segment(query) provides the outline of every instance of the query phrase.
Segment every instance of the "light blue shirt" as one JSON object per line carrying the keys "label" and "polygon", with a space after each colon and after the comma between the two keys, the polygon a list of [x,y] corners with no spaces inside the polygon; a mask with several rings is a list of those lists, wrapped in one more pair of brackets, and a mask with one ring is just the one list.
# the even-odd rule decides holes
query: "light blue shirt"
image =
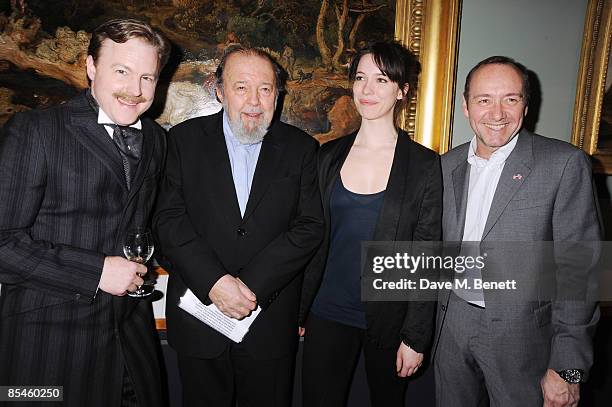
{"label": "light blue shirt", "polygon": [[251,144],[241,144],[234,136],[229,124],[229,118],[224,110],[223,117],[223,131],[230,162],[235,189],[241,214],[243,217],[245,212],[259,155],[261,148],[262,142]]}

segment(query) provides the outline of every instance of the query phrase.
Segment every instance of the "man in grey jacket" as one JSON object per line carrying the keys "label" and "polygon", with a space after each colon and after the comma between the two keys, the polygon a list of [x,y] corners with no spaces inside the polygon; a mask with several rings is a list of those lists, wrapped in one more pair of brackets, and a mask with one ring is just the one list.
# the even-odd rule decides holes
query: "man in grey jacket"
{"label": "man in grey jacket", "polygon": [[[471,141],[454,149],[442,157],[444,185],[443,221],[443,240],[461,242],[463,251],[472,244],[482,253],[484,246],[495,249],[487,261],[496,265],[497,276],[508,279],[520,273],[530,276],[535,287],[542,288],[551,276],[557,284],[567,284],[567,280],[585,282],[591,277],[598,253],[601,231],[589,160],[583,152],[567,143],[539,136],[521,128],[528,108],[529,82],[526,68],[509,58],[496,56],[485,59],[475,66],[467,76],[463,100],[463,110],[475,134]],[[458,287],[441,294],[438,312],[437,345],[434,359],[437,406],[576,406],[579,398],[579,383],[585,379],[593,359],[592,338],[599,316],[599,310],[594,302],[543,295],[524,297],[501,301],[499,290],[465,290]],[[595,242],[586,246],[592,249],[586,261],[574,262],[566,255],[553,250],[555,267],[550,273],[544,273],[545,253],[533,250],[537,246],[546,246],[542,242],[562,245],[571,242]],[[517,256],[509,242],[521,242],[530,255]],[[486,267],[474,270],[484,282],[496,274]]]}

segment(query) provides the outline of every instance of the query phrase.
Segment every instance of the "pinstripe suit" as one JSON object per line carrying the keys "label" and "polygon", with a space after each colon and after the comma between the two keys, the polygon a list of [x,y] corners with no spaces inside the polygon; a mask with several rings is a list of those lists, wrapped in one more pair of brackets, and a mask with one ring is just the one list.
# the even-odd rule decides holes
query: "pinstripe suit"
{"label": "pinstripe suit", "polygon": [[97,290],[105,255],[121,255],[120,240],[128,228],[147,224],[154,199],[165,148],[164,132],[150,120],[143,119],[143,154],[130,191],[126,187],[121,158],[113,142],[102,125],[97,124],[96,116],[83,94],[64,104],[54,108],[15,115],[0,134],[0,281],[2,288],[0,299],[0,385],[64,385],[64,406],[116,406],[120,404],[123,373],[127,368],[141,406],[163,405],[158,354],[159,347],[155,333],[151,305],[148,301],[113,296]]}

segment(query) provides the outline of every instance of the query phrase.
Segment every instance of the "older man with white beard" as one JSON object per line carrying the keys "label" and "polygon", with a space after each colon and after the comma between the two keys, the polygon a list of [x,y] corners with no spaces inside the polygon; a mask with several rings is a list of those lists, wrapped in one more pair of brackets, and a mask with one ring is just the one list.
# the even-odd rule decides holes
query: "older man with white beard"
{"label": "older man with white beard", "polygon": [[[238,46],[227,50],[216,72],[218,97],[225,108],[215,115],[192,119],[176,126],[170,131],[168,157],[154,224],[161,248],[163,265],[169,270],[167,317],[169,343],[177,351],[185,406],[233,406],[236,399],[240,405],[271,406],[289,406],[291,401],[295,353],[298,343],[296,330],[303,269],[319,244],[323,233],[322,213],[316,175],[316,141],[300,130],[273,119],[279,93],[283,88],[280,69],[268,54],[260,50]],[[179,299],[188,288],[205,304],[213,303],[227,316],[241,320],[259,305],[262,309],[242,343],[234,343],[177,307]]]}

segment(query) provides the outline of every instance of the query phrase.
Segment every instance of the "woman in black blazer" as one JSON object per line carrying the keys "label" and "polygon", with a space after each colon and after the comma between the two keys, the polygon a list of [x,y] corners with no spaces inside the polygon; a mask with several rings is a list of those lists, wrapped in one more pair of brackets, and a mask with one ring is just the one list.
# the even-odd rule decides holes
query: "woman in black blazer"
{"label": "woman in black blazer", "polygon": [[304,336],[303,388],[304,406],[345,406],[350,385],[361,349],[363,349],[372,405],[388,407],[403,406],[406,378],[417,371],[430,344],[434,322],[435,302],[362,302],[360,295],[360,245],[362,241],[404,241],[441,240],[442,178],[438,155],[414,142],[397,125],[399,114],[416,88],[420,65],[415,56],[398,43],[384,42],[374,44],[359,51],[351,63],[349,73],[355,105],[361,117],[360,129],[356,132],[323,145],[319,153],[318,172],[326,222],[325,239],[306,271],[300,313],[300,335]]}

